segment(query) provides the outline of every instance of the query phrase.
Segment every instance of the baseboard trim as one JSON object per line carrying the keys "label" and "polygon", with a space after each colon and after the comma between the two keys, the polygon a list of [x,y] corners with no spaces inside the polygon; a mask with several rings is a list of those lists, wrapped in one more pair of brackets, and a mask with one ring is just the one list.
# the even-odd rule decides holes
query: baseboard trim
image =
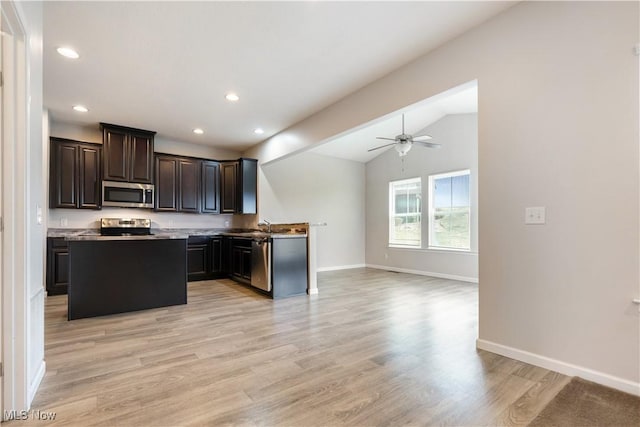
{"label": "baseboard trim", "polygon": [[533,353],[481,339],[476,339],[476,346],[477,348],[504,356],[547,369],[555,371],[568,376],[577,376],[590,381],[638,396],[640,396],[640,383],[637,383],[587,368],[575,365]]}
{"label": "baseboard trim", "polygon": [[354,265],[347,265],[337,266],[325,267],[317,268],[317,272],[335,271],[340,270],[352,269],[359,268],[363,268],[367,266],[364,264],[356,264]]}
{"label": "baseboard trim", "polygon": [[30,408],[33,400],[46,373],[46,363],[43,359],[34,378],[34,379],[29,386],[28,393],[28,407]]}
{"label": "baseboard trim", "polygon": [[308,295],[317,295],[319,293],[318,288],[312,288],[308,290]]}
{"label": "baseboard trim", "polygon": [[399,268],[391,266],[386,266],[371,264],[366,264],[366,267],[371,268],[391,271],[411,274],[427,276],[454,280],[467,282],[474,283],[478,283],[478,278],[462,276],[440,273],[409,269]]}

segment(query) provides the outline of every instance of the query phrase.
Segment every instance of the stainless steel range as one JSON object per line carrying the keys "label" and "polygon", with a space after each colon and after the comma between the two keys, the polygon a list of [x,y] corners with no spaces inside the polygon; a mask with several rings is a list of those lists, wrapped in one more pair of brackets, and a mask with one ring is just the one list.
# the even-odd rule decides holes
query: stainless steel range
{"label": "stainless steel range", "polygon": [[100,222],[100,233],[104,236],[134,236],[151,235],[151,219],[131,218],[102,218]]}

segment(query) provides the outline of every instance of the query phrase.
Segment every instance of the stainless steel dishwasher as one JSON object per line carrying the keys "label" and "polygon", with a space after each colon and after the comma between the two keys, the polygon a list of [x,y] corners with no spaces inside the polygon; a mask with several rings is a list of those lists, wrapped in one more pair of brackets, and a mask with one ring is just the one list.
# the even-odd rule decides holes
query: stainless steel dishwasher
{"label": "stainless steel dishwasher", "polygon": [[251,268],[251,285],[267,292],[271,291],[271,238],[255,238],[252,240],[251,251],[251,257],[252,261]]}

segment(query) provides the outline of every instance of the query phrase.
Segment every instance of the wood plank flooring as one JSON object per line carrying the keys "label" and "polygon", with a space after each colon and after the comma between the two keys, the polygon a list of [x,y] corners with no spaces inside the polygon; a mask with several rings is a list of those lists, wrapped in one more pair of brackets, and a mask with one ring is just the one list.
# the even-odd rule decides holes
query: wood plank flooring
{"label": "wood plank flooring", "polygon": [[188,305],[67,322],[65,295],[46,298],[46,352],[47,372],[31,409],[57,415],[54,421],[30,420],[19,425],[138,426],[221,425],[276,426],[465,425],[527,425],[568,381],[568,377],[474,348],[477,335],[477,285],[461,282],[367,269],[355,269],[319,274],[319,294],[273,301],[229,280],[194,282],[188,285]]}

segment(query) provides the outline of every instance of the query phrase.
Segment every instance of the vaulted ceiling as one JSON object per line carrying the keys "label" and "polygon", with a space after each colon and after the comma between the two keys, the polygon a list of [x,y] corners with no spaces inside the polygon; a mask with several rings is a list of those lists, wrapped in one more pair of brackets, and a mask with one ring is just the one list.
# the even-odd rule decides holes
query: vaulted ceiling
{"label": "vaulted ceiling", "polygon": [[[45,106],[54,120],[75,123],[107,122],[157,131],[163,138],[208,145],[241,151],[281,131],[444,43],[511,6],[513,2],[222,2],[64,2],[44,2],[44,90]],[[70,46],[80,54],[78,59],[63,58],[55,50],[62,46]],[[225,94],[234,92],[241,98],[235,102],[226,101]],[[90,110],[84,114],[71,108],[79,103]],[[198,136],[191,131],[199,127],[205,132]],[[255,128],[263,128],[264,134],[254,134]]]}

